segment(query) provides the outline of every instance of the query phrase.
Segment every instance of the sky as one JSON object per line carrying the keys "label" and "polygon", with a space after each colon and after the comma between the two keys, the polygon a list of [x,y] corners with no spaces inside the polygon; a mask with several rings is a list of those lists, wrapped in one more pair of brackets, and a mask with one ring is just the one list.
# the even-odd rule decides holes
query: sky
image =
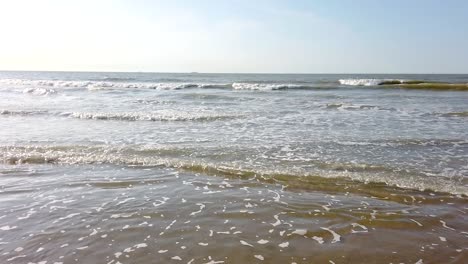
{"label": "sky", "polygon": [[165,1],[133,0],[72,0],[68,1],[52,0],[0,0],[0,70],[112,71],[179,72],[292,73],[468,73],[468,0],[384,0],[380,1],[366,0],[288,0],[211,0],[169,0]]}

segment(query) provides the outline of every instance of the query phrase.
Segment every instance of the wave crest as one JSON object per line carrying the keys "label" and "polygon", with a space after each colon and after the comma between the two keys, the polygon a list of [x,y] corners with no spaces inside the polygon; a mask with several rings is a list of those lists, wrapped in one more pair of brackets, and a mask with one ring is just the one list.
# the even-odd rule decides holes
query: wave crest
{"label": "wave crest", "polygon": [[356,86],[375,86],[379,85],[386,80],[378,79],[340,79],[339,82],[341,85]]}
{"label": "wave crest", "polygon": [[295,89],[306,88],[310,88],[310,86],[301,85],[297,84],[278,84],[258,83],[233,83],[231,88],[238,90],[278,90]]}
{"label": "wave crest", "polygon": [[410,84],[419,84],[426,83],[426,82],[418,80],[414,80],[392,79],[340,79],[339,82],[341,85],[358,86],[368,86],[389,85]]}
{"label": "wave crest", "polygon": [[358,86],[368,86],[389,85],[410,84],[419,84],[426,83],[425,81],[415,80],[392,79],[340,79],[339,82],[341,85]]}
{"label": "wave crest", "polygon": [[[33,80],[11,79],[0,79],[0,84],[14,86],[26,86],[28,91],[46,92],[53,93],[53,89],[43,87],[66,88],[81,88],[91,90],[129,89],[144,89],[167,90],[175,90],[193,88],[202,88],[207,89],[211,88],[224,89],[249,90],[274,90],[297,89],[304,89],[313,88],[313,86],[303,84],[281,83],[264,83],[260,82],[254,83],[244,83],[240,82],[228,83],[197,83],[165,82],[129,82],[121,80],[117,80],[113,79],[101,81],[74,81],[52,80]],[[36,88],[28,88],[31,86]]]}
{"label": "wave crest", "polygon": [[402,88],[409,89],[416,89],[439,90],[455,90],[464,91],[468,90],[468,83],[450,83],[436,82],[416,80],[410,80],[388,79],[340,79],[339,82],[341,85],[352,86],[382,86]]}
{"label": "wave crest", "polygon": [[[91,90],[122,89],[146,89],[169,90],[173,90],[191,88],[223,88],[230,87],[232,84],[202,83],[190,83],[168,82],[126,82],[127,80],[113,78],[109,79],[106,79],[102,81],[76,81],[54,80],[39,80],[17,79],[0,79],[0,85],[19,86],[24,86],[28,87],[23,91],[29,93],[48,94],[57,92],[53,89],[44,87],[69,88],[81,88]],[[31,85],[35,88],[30,88]]]}

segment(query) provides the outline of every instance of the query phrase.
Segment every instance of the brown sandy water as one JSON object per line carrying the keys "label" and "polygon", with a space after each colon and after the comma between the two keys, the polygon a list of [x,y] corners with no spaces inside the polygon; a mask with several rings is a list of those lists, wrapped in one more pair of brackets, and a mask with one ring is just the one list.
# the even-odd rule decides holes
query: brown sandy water
{"label": "brown sandy water", "polygon": [[382,184],[364,184],[347,180],[314,179],[303,185],[279,180],[265,180],[255,175],[240,177],[227,173],[204,173],[198,170],[157,167],[100,165],[30,165],[4,165],[0,171],[0,263],[262,263],[464,263],[468,257],[468,199],[463,196],[395,188]]}

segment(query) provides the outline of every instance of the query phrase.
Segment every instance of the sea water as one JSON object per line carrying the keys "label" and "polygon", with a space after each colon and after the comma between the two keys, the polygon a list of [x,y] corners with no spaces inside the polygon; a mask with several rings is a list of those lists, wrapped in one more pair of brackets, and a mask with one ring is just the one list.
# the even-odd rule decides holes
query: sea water
{"label": "sea water", "polygon": [[0,72],[0,241],[0,263],[161,263],[364,263],[462,263],[467,258],[468,230],[468,92],[463,88],[468,82],[468,75],[348,75],[144,73],[24,72]]}

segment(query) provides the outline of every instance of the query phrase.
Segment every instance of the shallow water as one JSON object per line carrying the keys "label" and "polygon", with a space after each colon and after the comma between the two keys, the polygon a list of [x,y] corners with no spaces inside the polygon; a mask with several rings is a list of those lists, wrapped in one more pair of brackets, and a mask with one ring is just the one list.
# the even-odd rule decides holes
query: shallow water
{"label": "shallow water", "polygon": [[[459,84],[468,82],[468,75],[289,75],[81,73],[1,72],[0,77],[0,181],[0,263],[56,262],[71,263],[152,263],[168,262],[195,263],[363,263],[462,263],[467,257],[468,129],[467,118],[468,92],[383,87],[378,80],[418,80]],[[349,86],[339,80],[356,80]]]}

